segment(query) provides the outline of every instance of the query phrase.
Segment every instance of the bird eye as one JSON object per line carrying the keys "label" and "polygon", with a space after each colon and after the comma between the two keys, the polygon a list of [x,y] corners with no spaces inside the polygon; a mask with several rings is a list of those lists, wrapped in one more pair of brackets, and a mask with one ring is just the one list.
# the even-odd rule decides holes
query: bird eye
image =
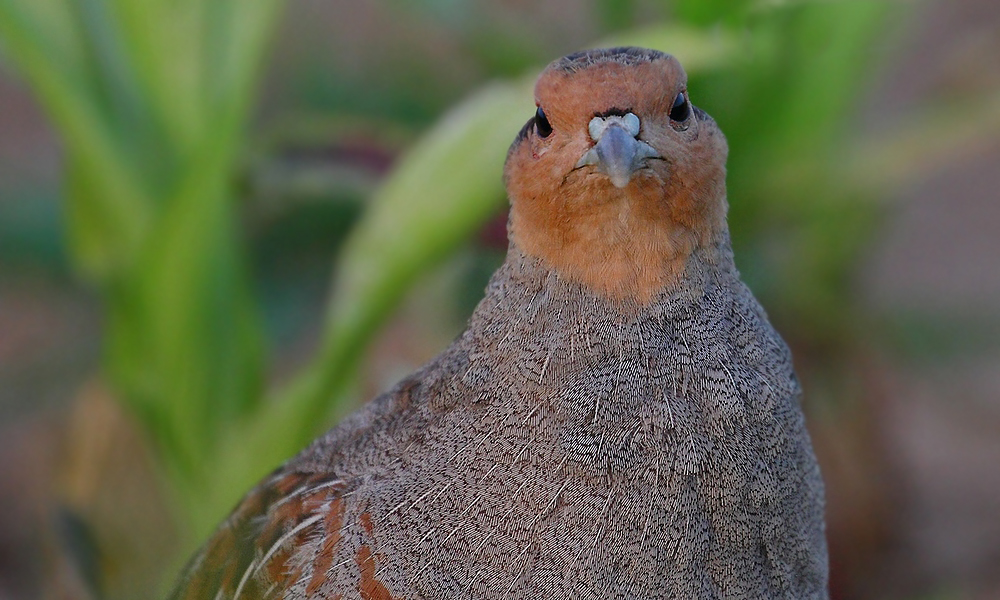
{"label": "bird eye", "polygon": [[676,96],[669,115],[671,120],[678,122],[683,122],[690,116],[690,106],[684,93],[682,92]]}
{"label": "bird eye", "polygon": [[542,108],[538,107],[536,112],[535,119],[536,131],[540,137],[545,138],[549,136],[552,132],[552,127],[547,118]]}

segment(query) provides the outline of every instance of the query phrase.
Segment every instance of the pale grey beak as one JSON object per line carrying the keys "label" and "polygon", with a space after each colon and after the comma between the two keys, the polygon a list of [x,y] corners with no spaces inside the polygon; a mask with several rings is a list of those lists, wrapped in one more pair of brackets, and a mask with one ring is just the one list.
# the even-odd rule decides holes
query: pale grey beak
{"label": "pale grey beak", "polygon": [[658,152],[645,142],[637,139],[640,128],[640,120],[631,112],[623,116],[595,117],[589,123],[589,134],[596,144],[581,157],[575,167],[579,168],[588,165],[595,165],[600,172],[608,176],[617,189],[627,186],[635,172],[646,165],[647,158],[661,158]]}

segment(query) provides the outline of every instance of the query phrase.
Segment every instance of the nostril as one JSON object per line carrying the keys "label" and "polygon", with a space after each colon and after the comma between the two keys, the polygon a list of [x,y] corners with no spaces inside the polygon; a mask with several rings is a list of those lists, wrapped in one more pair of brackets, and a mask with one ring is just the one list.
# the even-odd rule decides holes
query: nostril
{"label": "nostril", "polygon": [[627,131],[634,137],[638,135],[640,128],[640,120],[636,115],[630,112],[625,115],[622,119],[622,123],[624,124]]}
{"label": "nostril", "polygon": [[626,131],[633,137],[637,137],[639,133],[641,125],[640,120],[634,113],[629,112],[623,115],[613,115],[605,117],[597,116],[591,119],[588,125],[588,131],[592,140],[596,142],[602,137],[609,126],[613,125],[617,125]]}
{"label": "nostril", "polygon": [[598,117],[593,117],[589,123],[588,130],[590,136],[593,141],[598,141],[607,125],[605,119]]}

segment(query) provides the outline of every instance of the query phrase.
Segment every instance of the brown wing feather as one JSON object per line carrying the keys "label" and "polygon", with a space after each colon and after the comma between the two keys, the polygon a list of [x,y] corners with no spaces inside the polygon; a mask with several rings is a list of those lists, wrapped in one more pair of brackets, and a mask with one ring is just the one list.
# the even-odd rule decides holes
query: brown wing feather
{"label": "brown wing feather", "polygon": [[[170,600],[211,600],[220,599],[259,600],[282,597],[289,587],[307,577],[306,597],[313,595],[330,567],[334,547],[340,542],[343,510],[340,497],[346,485],[331,475],[279,471],[247,495],[188,565]],[[292,564],[290,560],[303,545],[318,538],[323,540],[323,550],[316,555],[312,565]]]}

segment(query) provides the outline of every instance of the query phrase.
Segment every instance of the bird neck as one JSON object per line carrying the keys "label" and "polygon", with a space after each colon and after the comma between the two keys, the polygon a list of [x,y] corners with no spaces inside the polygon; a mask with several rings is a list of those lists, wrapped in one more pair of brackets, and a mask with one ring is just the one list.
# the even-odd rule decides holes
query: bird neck
{"label": "bird neck", "polygon": [[[469,332],[492,332],[483,338],[500,337],[506,339],[547,339],[559,346],[573,343],[557,336],[570,335],[581,327],[594,327],[603,331],[602,322],[629,323],[659,322],[688,319],[693,313],[703,313],[710,307],[723,309],[728,303],[722,299],[750,294],[740,280],[726,234],[711,251],[700,247],[691,254],[680,278],[684,284],[667,287],[647,303],[615,299],[596,293],[588,285],[570,280],[544,260],[527,254],[512,241],[504,262],[491,279],[484,298],[471,318]],[[497,331],[508,332],[501,336]]]}
{"label": "bird neck", "polygon": [[605,299],[642,306],[679,284],[690,260],[697,254],[701,260],[711,264],[725,259],[720,253],[720,241],[728,249],[728,232],[725,225],[725,195],[710,202],[702,202],[696,212],[691,212],[691,202],[664,202],[662,197],[644,197],[643,188],[635,185],[628,196],[606,198],[605,202],[513,202],[509,226],[511,243],[526,254],[544,262],[563,278],[581,284]]}
{"label": "bird neck", "polygon": [[537,312],[540,302],[545,303],[550,309],[571,316],[577,308],[586,311],[595,310],[602,314],[615,315],[627,320],[642,319],[644,315],[673,313],[681,306],[701,306],[706,293],[718,294],[721,289],[737,290],[738,294],[743,288],[733,257],[728,232],[724,232],[711,247],[697,247],[687,258],[672,283],[665,285],[649,299],[641,302],[636,297],[622,298],[599,292],[592,285],[567,277],[565,272],[555,267],[547,260],[525,251],[512,239],[504,263],[494,275],[482,304],[503,306],[506,312],[499,319],[520,319],[526,314]]}

